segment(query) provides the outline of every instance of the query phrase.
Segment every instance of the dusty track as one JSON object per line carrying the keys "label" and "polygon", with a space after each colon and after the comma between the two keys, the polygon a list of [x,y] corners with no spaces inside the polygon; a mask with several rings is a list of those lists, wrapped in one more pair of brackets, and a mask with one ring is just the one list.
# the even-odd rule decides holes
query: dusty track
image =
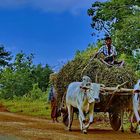
{"label": "dusty track", "polygon": [[12,135],[21,137],[25,139],[26,140],[86,140],[112,140],[138,140],[140,139],[140,135],[136,134],[131,134],[133,133],[127,132],[123,133],[119,131],[117,132],[113,131],[108,125],[106,127],[103,123],[102,125],[98,124],[97,123],[92,125],[89,130],[87,135],[81,133],[79,128],[79,124],[75,119],[72,129],[74,130],[71,132],[69,132],[63,129],[65,128],[63,124],[61,123],[52,123],[52,121],[50,120],[43,119],[34,117],[19,115],[7,112],[0,112],[0,135]]}

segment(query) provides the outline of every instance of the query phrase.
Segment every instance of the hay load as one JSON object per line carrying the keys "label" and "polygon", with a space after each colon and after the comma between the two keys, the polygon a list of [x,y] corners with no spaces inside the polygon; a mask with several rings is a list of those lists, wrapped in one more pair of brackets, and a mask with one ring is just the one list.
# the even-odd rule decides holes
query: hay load
{"label": "hay load", "polygon": [[[135,72],[130,68],[126,66],[122,68],[110,67],[112,68],[107,67],[106,65],[102,63],[97,59],[91,62],[90,64],[82,74],[82,72],[84,68],[88,63],[89,59],[85,59],[82,57],[78,57],[73,60],[69,62],[64,66],[63,67],[57,75],[56,82],[55,80],[55,85],[58,95],[58,104],[60,104],[62,100],[63,95],[65,94],[68,86],[71,82],[77,81],[81,81],[83,75],[85,75],[89,76],[92,80],[92,82],[99,83],[103,84],[108,87],[116,87],[116,86],[125,82],[128,81],[128,83],[123,87],[128,88],[132,88],[136,80]],[[120,97],[117,99],[121,102],[120,98],[124,101],[122,102],[126,102],[128,101],[127,97]],[[101,102],[106,102],[108,97],[101,96]]]}

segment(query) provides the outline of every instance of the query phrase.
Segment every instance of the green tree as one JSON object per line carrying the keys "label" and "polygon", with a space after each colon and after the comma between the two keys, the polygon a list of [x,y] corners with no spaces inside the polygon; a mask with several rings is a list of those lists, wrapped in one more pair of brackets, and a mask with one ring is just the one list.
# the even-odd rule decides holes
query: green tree
{"label": "green tree", "polygon": [[139,29],[140,31],[140,24],[139,20],[140,16],[140,1],[138,0],[109,0],[111,1],[103,2],[97,2],[93,3],[91,8],[89,9],[88,10],[88,15],[91,16],[92,20],[91,26],[95,30],[93,31],[95,34],[101,32],[107,35],[108,35],[112,36],[113,40],[113,41],[115,45],[119,51],[125,53],[129,55],[132,55],[132,50],[137,49],[135,48],[140,48],[140,42],[139,38],[140,34]]}
{"label": "green tree", "polygon": [[11,53],[5,50],[3,45],[0,45],[0,70],[3,66],[4,67],[8,65],[10,60],[12,59],[11,54]]}
{"label": "green tree", "polygon": [[33,68],[32,59],[32,55],[26,56],[24,53],[20,52],[22,53],[18,53],[16,56],[13,64],[12,67],[8,67],[6,68],[1,72],[0,83],[3,87],[0,90],[1,90],[0,94],[1,93],[0,97],[3,98],[13,98],[13,96],[22,96],[29,92],[32,88],[33,81],[31,77],[31,69]]}
{"label": "green tree", "polygon": [[53,72],[50,67],[46,64],[47,65],[43,67],[41,64],[37,64],[39,65],[35,66],[32,72],[32,76],[34,80],[34,83],[38,83],[39,88],[44,92],[45,91],[46,91],[49,85],[49,77],[52,72]]}
{"label": "green tree", "polygon": [[34,55],[32,53],[28,55],[27,55],[21,51],[20,53],[16,54],[16,55],[13,65],[13,69],[16,71],[26,70],[25,69],[29,71],[30,71],[34,68],[33,61]]}
{"label": "green tree", "polygon": [[25,70],[19,71],[14,71],[10,68],[7,68],[3,70],[0,80],[2,87],[0,90],[1,92],[0,97],[3,98],[7,99],[11,99],[15,96],[22,96],[29,92],[32,88],[32,81],[29,77],[29,73]]}
{"label": "green tree", "polygon": [[[47,91],[46,90],[49,84],[49,75],[53,72],[47,64],[44,68],[41,64],[36,66],[33,63],[33,58],[34,58],[33,54],[27,55],[24,53],[22,52],[17,54],[14,61],[12,65],[12,67],[8,67],[4,68],[2,72],[0,74],[0,86],[1,84],[0,93],[0,97],[2,98],[6,98],[6,99],[10,98],[10,99],[14,97],[15,96],[19,97],[24,95],[28,95],[33,88],[34,87],[32,86],[37,84],[41,91]],[[39,94],[44,93],[42,92]]]}

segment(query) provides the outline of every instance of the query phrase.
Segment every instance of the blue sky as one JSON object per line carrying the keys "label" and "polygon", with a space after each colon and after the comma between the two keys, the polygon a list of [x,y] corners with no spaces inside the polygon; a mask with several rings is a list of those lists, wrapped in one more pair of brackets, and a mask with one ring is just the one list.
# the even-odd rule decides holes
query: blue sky
{"label": "blue sky", "polygon": [[11,51],[13,55],[21,51],[21,50],[27,54],[33,53],[35,54],[34,63],[37,64],[41,63],[41,64],[45,65],[46,63],[52,66],[56,65],[61,61],[65,61],[69,60],[73,58],[76,50],[82,50],[86,48],[89,43],[96,42],[96,37],[91,37],[92,30],[90,26],[91,20],[87,14],[87,10],[91,5],[95,1],[93,0],[36,0],[0,0],[0,43],[5,45],[6,50]]}

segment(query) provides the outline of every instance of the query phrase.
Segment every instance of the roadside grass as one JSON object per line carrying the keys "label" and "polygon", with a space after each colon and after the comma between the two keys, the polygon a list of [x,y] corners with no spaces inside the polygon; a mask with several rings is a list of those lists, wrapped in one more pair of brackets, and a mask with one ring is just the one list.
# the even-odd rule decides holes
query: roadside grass
{"label": "roadside grass", "polygon": [[50,119],[50,112],[51,114],[50,104],[46,102],[48,101],[39,100],[29,101],[31,100],[20,99],[16,100],[18,99],[14,100],[16,99],[12,100],[0,100],[0,104],[1,103],[7,108],[9,112],[22,114],[26,115],[35,116],[39,117],[44,118]]}

